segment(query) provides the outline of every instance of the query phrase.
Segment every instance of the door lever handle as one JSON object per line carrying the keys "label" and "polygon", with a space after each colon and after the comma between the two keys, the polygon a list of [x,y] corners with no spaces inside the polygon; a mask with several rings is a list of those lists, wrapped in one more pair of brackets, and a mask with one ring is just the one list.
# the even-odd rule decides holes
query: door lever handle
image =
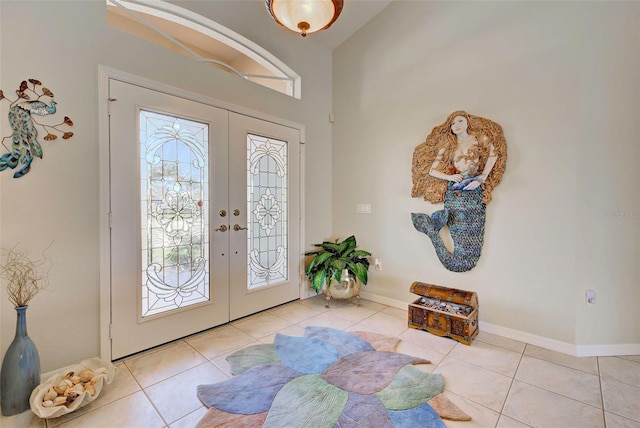
{"label": "door lever handle", "polygon": [[227,226],[223,224],[219,228],[215,229],[215,231],[219,231],[224,232],[228,230],[228,227]]}
{"label": "door lever handle", "polygon": [[234,231],[247,230],[248,230],[248,227],[242,227],[238,224],[235,224],[233,227]]}

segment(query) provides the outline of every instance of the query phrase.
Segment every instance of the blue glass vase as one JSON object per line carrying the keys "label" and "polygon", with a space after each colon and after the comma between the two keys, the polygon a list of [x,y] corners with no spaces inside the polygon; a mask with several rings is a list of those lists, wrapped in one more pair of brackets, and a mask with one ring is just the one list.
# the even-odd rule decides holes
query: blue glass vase
{"label": "blue glass vase", "polygon": [[17,314],[17,319],[15,336],[4,357],[0,373],[0,401],[2,415],[7,416],[15,415],[30,409],[29,399],[32,392],[39,384],[41,374],[39,354],[35,345],[27,334],[26,319],[26,311],[28,306],[15,307]]}

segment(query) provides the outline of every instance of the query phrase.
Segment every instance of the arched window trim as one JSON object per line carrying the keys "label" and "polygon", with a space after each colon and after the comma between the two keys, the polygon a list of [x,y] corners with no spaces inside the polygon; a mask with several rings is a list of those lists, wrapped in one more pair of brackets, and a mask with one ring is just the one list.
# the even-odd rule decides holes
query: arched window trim
{"label": "arched window trim", "polygon": [[[226,68],[240,77],[247,78],[255,78],[283,80],[287,82],[287,94],[297,99],[301,99],[301,77],[275,56],[263,48],[239,34],[203,16],[178,6],[163,1],[153,0],[106,0],[107,4],[114,5],[139,22],[151,29],[194,56],[197,61],[214,63]],[[240,72],[230,65],[218,60],[203,57],[186,46],[159,28],[144,19],[135,12],[145,13],[189,28],[227,45],[260,64],[273,73],[273,75],[261,75],[244,73]]]}

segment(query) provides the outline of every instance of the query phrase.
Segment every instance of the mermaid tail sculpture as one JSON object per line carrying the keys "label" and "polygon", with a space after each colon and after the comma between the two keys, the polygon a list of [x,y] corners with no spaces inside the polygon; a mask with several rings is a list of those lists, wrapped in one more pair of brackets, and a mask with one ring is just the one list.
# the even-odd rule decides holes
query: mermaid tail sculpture
{"label": "mermaid tail sculpture", "polygon": [[[411,213],[413,225],[419,231],[426,234],[432,241],[437,255],[444,267],[451,271],[458,272],[463,272],[471,270],[476,266],[481,254],[483,243],[486,206],[482,201],[483,197],[481,189],[460,192],[452,189],[452,184],[445,195],[444,209],[435,212],[430,216],[423,213]],[[454,245],[453,253],[448,251],[439,233],[445,225],[448,225]]]}
{"label": "mermaid tail sculpture", "polygon": [[[413,181],[412,196],[423,196],[425,200],[434,203],[443,202],[444,209],[435,212],[430,216],[423,213],[412,213],[411,218],[415,228],[429,237],[443,266],[453,272],[464,272],[473,269],[478,262],[483,248],[486,213],[486,205],[491,199],[491,192],[500,182],[506,166],[506,143],[502,129],[499,125],[487,119],[471,115],[463,111],[456,111],[450,115],[444,123],[435,127],[424,142],[415,148],[413,157],[412,176]],[[440,231],[444,226],[448,226],[454,246],[453,252],[448,251],[440,235]]]}

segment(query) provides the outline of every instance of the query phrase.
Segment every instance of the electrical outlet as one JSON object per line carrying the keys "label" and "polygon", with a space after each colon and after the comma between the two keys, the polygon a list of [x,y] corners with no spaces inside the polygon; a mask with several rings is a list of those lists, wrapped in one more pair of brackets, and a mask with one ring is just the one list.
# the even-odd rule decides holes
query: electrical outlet
{"label": "electrical outlet", "polygon": [[594,290],[588,289],[587,291],[586,289],[585,296],[586,304],[588,305],[592,305],[596,303],[596,293]]}
{"label": "electrical outlet", "polygon": [[376,271],[381,271],[381,263],[379,258],[375,258],[374,262],[374,266]]}

